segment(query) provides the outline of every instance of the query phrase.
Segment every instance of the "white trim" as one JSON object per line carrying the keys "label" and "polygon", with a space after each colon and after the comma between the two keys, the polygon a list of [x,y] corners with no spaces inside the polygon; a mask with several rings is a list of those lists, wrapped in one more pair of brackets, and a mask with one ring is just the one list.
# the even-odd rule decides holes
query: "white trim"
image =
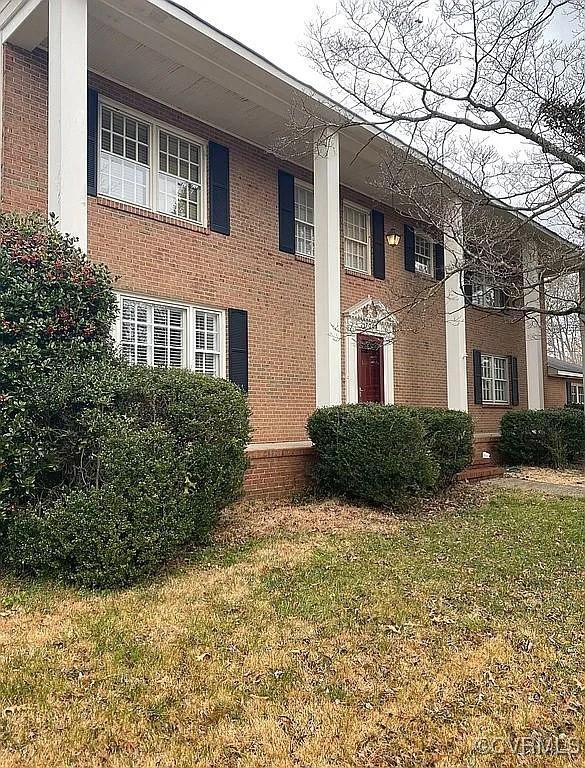
{"label": "white trim", "polygon": [[573,371],[572,372],[564,370],[552,369],[556,372],[548,375],[577,379],[581,380],[583,378],[581,373]]}
{"label": "white trim", "polygon": [[115,293],[117,300],[117,314],[113,330],[114,339],[117,347],[121,342],[121,332],[122,326],[121,307],[123,299],[127,299],[152,304],[157,304],[184,310],[186,314],[184,359],[185,363],[184,369],[194,370],[193,359],[195,351],[193,346],[194,326],[194,316],[196,311],[215,313],[218,317],[218,334],[220,347],[219,352],[219,378],[227,378],[227,361],[226,314],[225,310],[199,304],[195,305],[162,297],[124,291],[119,291]]}
{"label": "white trim", "polygon": [[315,330],[315,385],[317,407],[341,404],[342,399],[341,376],[341,284],[339,166],[339,134],[333,127],[315,131],[313,150],[314,175],[315,265],[314,272],[315,310],[314,314]]}
{"label": "white trim", "polygon": [[[295,255],[296,255],[305,259],[314,259],[315,255],[315,205],[314,186],[311,184],[295,177],[294,177],[294,203],[295,209],[294,213],[295,231]],[[299,187],[311,193],[313,202],[313,223],[306,222],[296,217],[296,188]],[[312,226],[313,230],[313,252],[312,257],[297,250],[296,225],[297,221],[305,226]]]}
{"label": "white trim", "polygon": [[[102,105],[148,125],[149,132],[149,206],[143,206],[136,203],[127,203],[137,207],[184,222],[203,227],[208,227],[208,141],[174,126],[170,123],[156,119],[146,113],[141,112],[109,98],[98,93],[98,136],[97,157],[98,195],[119,202],[129,202],[119,198],[116,198],[99,191],[100,159],[101,155]],[[195,221],[191,219],[164,212],[158,210],[159,139],[159,134],[161,130],[166,133],[174,135],[200,147],[201,207],[202,216],[200,221]]]}
{"label": "white trim", "polygon": [[[485,354],[481,352],[482,405],[508,406],[511,402],[511,374],[508,356],[489,353]],[[504,400],[495,400],[495,381],[506,381],[506,396]],[[505,379],[497,379],[495,376],[495,360],[504,361]],[[483,393],[483,384],[484,380],[491,382],[491,387],[494,397],[490,399],[484,398]],[[485,358],[491,360],[491,376],[487,378],[483,376],[483,362]]]}
{"label": "white trim", "polygon": [[464,255],[460,237],[454,237],[455,232],[461,234],[463,230],[461,206],[456,206],[452,212],[453,218],[453,236],[445,231],[444,236],[445,279],[444,288],[446,365],[447,369],[447,400],[449,409],[465,411],[469,410],[467,373],[466,320],[466,300],[461,284],[459,271],[464,262]]}
{"label": "white trim", "polygon": [[[362,334],[379,338],[383,341],[384,395],[384,404],[393,405],[395,400],[394,367],[394,340],[397,321],[381,302],[368,297],[352,307],[345,314],[345,378],[346,384],[345,401],[350,404],[359,402],[358,385],[358,351],[357,336]],[[383,326],[378,328],[376,322],[371,313],[372,308],[382,317]]]}

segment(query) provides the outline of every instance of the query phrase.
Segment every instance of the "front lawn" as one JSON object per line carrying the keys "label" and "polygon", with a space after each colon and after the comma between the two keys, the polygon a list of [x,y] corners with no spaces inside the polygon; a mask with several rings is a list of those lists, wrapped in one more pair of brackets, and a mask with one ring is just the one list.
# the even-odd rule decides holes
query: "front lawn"
{"label": "front lawn", "polygon": [[[91,594],[6,580],[0,584],[0,766],[58,768],[67,766],[247,768],[404,767],[442,766],[578,765],[585,754],[585,615],[583,589],[585,564],[585,501],[501,493],[467,509],[401,518],[326,504],[292,508],[241,508],[224,524],[221,543],[200,552],[154,584],[118,593]],[[549,748],[561,753],[574,751],[577,743],[582,754],[519,758],[513,751]]]}

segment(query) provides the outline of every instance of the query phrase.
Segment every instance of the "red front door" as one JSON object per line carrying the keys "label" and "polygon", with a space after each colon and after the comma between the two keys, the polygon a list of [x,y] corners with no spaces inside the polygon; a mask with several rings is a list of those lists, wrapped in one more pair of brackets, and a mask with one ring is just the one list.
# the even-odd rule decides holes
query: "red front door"
{"label": "red front door", "polygon": [[383,370],[383,340],[375,337],[360,334],[357,338],[358,356],[358,402],[363,403],[369,402],[384,403]]}

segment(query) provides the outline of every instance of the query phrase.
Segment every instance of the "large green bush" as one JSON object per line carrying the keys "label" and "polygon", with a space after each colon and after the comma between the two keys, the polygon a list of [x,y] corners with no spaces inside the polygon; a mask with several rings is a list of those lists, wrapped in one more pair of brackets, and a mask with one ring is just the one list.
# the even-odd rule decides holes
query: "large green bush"
{"label": "large green bush", "polygon": [[395,505],[414,495],[427,492],[436,486],[440,475],[439,465],[426,443],[426,431],[421,419],[408,409],[372,404],[360,404],[317,409],[309,419],[307,427],[309,435],[314,444],[316,457],[313,474],[318,492],[330,495],[342,495],[382,505]]}
{"label": "large green bush", "polygon": [[457,474],[465,469],[472,463],[473,455],[473,422],[471,417],[468,413],[460,411],[428,407],[409,408],[423,423],[426,433],[426,443],[439,465],[439,481],[441,485],[446,486],[454,480]]}
{"label": "large green bush", "polygon": [[536,411],[511,411],[504,416],[501,422],[501,436],[499,444],[499,452],[504,462],[513,465],[534,465],[560,467],[585,461],[585,415],[580,409],[564,408]]}
{"label": "large green bush", "polygon": [[43,501],[18,509],[9,528],[7,553],[10,564],[26,572],[58,575],[84,586],[112,587],[128,584],[148,574],[165,561],[181,543],[201,540],[210,530],[220,509],[235,499],[241,487],[246,464],[245,447],[249,438],[248,411],[244,396],[236,386],[222,379],[212,379],[190,372],[125,366],[115,362],[90,364],[60,376],[59,386],[46,386],[56,395],[45,415],[53,453],[40,483],[45,495]]}
{"label": "large green bush", "polygon": [[47,376],[55,383],[61,374],[87,361],[104,359],[112,356],[111,330],[115,315],[115,302],[110,275],[104,267],[93,263],[80,251],[73,238],[62,235],[52,223],[39,216],[20,217],[15,215],[0,214],[0,391],[0,519],[7,507],[26,499],[34,499],[38,492],[37,478],[47,470],[52,456],[51,436],[36,408]]}
{"label": "large green bush", "polygon": [[173,371],[126,366],[115,355],[110,335],[115,313],[115,300],[108,271],[89,262],[76,247],[74,241],[59,234],[53,225],[39,218],[19,218],[0,216],[0,279],[7,287],[0,297],[0,325],[3,350],[0,369],[0,556],[23,572],[57,575],[82,585],[108,587],[132,583],[164,563],[180,544],[204,538],[221,508],[238,496],[246,464],[245,447],[249,438],[249,414],[244,394],[233,384],[186,371]]}

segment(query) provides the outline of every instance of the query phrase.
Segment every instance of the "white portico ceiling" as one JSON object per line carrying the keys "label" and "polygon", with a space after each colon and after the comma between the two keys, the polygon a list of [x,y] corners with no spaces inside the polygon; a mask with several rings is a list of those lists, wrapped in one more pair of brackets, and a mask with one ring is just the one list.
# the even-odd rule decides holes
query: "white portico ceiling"
{"label": "white portico ceiling", "polygon": [[[172,0],[88,0],[88,66],[93,71],[224,131],[272,152],[278,141],[291,135],[291,113],[302,115],[305,109],[331,125],[342,121],[343,108],[230,37],[197,17]],[[360,124],[344,129],[340,136],[340,182],[374,199],[401,207],[390,190],[378,188],[380,162],[388,155],[403,155],[407,148],[399,139]],[[47,48],[48,26],[48,0],[0,0],[0,26],[4,40],[31,50],[38,46]],[[298,164],[312,168],[312,159],[306,156],[294,158]],[[548,237],[559,237],[533,222],[532,227]],[[469,184],[453,175],[454,184]],[[418,154],[411,148],[408,152],[413,160]],[[420,154],[420,169],[427,164]]]}
{"label": "white portico ceiling", "polygon": [[[329,100],[230,38],[167,0],[88,0],[88,66],[93,71],[224,131],[270,151],[283,139],[291,136],[291,116],[293,111],[302,115],[306,105],[323,119],[332,122],[339,121],[339,112]],[[341,135],[341,182],[375,198],[374,188],[369,182],[377,173],[380,160],[380,147],[372,146],[358,153],[371,136],[364,128],[357,127]],[[30,49],[39,46],[47,48],[48,28],[48,0],[40,0],[32,12],[9,36],[9,42]],[[0,19],[18,4],[12,0],[0,1]],[[311,169],[312,163],[310,157],[295,157],[295,162]]]}

